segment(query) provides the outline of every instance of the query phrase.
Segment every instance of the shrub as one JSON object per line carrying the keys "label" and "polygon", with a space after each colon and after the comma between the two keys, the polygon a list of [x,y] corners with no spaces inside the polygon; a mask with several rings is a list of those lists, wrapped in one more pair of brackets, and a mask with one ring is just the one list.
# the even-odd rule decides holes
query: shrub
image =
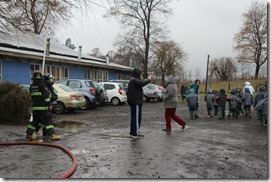
{"label": "shrub", "polygon": [[0,124],[25,124],[29,121],[31,105],[32,105],[32,101],[28,90],[22,87],[24,86],[21,85],[16,83],[10,82],[0,82]]}

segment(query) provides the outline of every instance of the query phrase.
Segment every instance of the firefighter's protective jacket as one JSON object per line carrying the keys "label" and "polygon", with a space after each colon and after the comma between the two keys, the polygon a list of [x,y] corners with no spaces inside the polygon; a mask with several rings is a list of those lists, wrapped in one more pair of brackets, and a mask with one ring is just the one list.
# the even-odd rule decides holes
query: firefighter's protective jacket
{"label": "firefighter's protective jacket", "polygon": [[44,110],[48,110],[48,107],[52,105],[51,104],[50,93],[45,84],[42,80],[36,80],[34,79],[32,84],[31,84],[29,89],[30,91],[31,96],[33,104],[33,111]]}

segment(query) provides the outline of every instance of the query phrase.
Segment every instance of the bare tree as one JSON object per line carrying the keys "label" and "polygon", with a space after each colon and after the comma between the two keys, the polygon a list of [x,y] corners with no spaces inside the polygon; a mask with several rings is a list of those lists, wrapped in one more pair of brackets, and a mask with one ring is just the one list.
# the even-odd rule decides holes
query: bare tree
{"label": "bare tree", "polygon": [[94,57],[101,58],[101,57],[105,58],[105,56],[101,53],[100,48],[95,47],[97,48],[92,49],[92,53],[89,54],[89,55]]}
{"label": "bare tree", "polygon": [[0,14],[0,19],[1,25],[6,25],[8,24],[20,30],[25,31],[32,32],[36,34],[41,34],[42,31],[48,20],[49,19],[51,25],[57,25],[59,21],[66,21],[70,18],[71,14],[71,9],[73,5],[71,2],[67,1],[57,0],[53,1],[47,0],[16,0],[14,1],[5,1],[1,2],[1,6],[6,6],[5,10],[1,7]]}
{"label": "bare tree", "polygon": [[74,50],[76,48],[74,44],[72,44],[71,39],[72,38],[68,38],[67,40],[66,38],[65,45],[65,46],[69,48]]}
{"label": "bare tree", "polygon": [[233,79],[234,76],[237,70],[237,67],[234,65],[237,63],[234,63],[233,59],[229,57],[221,57],[223,58],[214,59],[214,60],[210,62],[210,69],[211,75],[213,75],[218,79],[222,81],[227,81]]}
{"label": "bare tree", "polygon": [[[144,64],[144,76],[147,77],[147,73],[149,56],[150,45],[151,39],[157,39],[165,36],[164,31],[165,33],[167,27],[163,26],[168,14],[172,14],[170,8],[168,8],[168,4],[172,0],[128,0],[130,1],[124,0],[115,0],[113,5],[108,12],[107,17],[113,16],[114,17],[119,17],[120,22],[122,26],[122,29],[126,31],[123,35],[127,34],[129,32],[134,38],[133,42],[137,47],[143,51],[143,56],[142,61]],[[127,41],[130,38],[126,36],[124,37]]]}
{"label": "bare tree", "polygon": [[184,67],[183,65],[182,65],[179,70],[178,72],[178,76],[181,83],[184,83],[188,81],[187,71]]}
{"label": "bare tree", "polygon": [[82,12],[86,11],[91,11],[91,6],[103,6],[103,0],[98,1],[90,0],[0,0],[0,31],[6,32],[10,30],[15,28],[21,30],[21,31],[32,32],[36,34],[42,34],[45,29],[46,24],[47,26],[48,34],[54,35],[55,28],[61,23],[66,22],[72,17],[72,10],[73,8],[81,10]]}
{"label": "bare tree", "polygon": [[182,63],[185,59],[187,55],[185,51],[176,43],[172,40],[171,41],[159,42],[156,43],[156,47],[154,50],[154,56],[152,59],[152,64],[151,66],[153,70],[160,70],[155,74],[158,75],[160,71],[162,78],[163,85],[164,83],[164,79],[166,75],[171,75],[169,74],[177,75],[181,69]]}
{"label": "bare tree", "polygon": [[132,66],[134,67],[143,68],[142,64],[144,64],[143,60],[144,58],[144,52],[139,45],[141,44],[139,39],[137,39],[133,36],[131,32],[126,33],[128,34],[123,35],[119,35],[115,42],[114,43],[114,47],[118,47],[118,49],[115,54],[114,58],[114,62],[124,65],[128,66],[130,61],[131,59],[132,61]]}
{"label": "bare tree", "polygon": [[242,15],[244,20],[240,32],[237,33],[234,38],[236,44],[234,48],[238,51],[238,62],[256,63],[255,72],[255,78],[258,78],[259,71],[261,67],[267,60],[267,6],[266,2],[262,3],[256,1],[252,3],[250,8],[247,12]]}
{"label": "bare tree", "polygon": [[245,63],[247,62],[240,62],[238,65],[238,71],[239,75],[237,76],[240,76],[242,80],[250,79],[252,75],[251,76],[252,72],[252,65],[250,64]]}

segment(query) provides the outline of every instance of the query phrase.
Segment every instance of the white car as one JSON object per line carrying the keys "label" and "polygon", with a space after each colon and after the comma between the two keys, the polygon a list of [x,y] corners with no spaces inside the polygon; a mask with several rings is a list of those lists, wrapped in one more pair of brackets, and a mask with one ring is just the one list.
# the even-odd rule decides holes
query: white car
{"label": "white car", "polygon": [[123,89],[119,83],[109,82],[100,82],[97,84],[104,86],[102,87],[106,90],[108,99],[107,102],[109,102],[116,106],[117,105],[128,102],[127,101],[127,98],[125,90]]}

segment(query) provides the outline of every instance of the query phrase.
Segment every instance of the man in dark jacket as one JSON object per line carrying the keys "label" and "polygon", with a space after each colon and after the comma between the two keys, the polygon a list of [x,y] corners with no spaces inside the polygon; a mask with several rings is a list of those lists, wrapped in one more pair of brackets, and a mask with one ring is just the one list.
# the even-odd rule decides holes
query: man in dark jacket
{"label": "man in dark jacket", "polygon": [[132,77],[129,82],[128,87],[127,97],[127,101],[130,106],[131,110],[131,114],[130,133],[131,137],[134,138],[143,137],[143,135],[140,135],[139,132],[140,127],[141,123],[142,112],[143,96],[143,91],[142,87],[143,87],[149,83],[150,83],[152,78],[152,74],[149,74],[147,80],[141,80],[141,79],[143,76],[143,72],[140,70],[136,68],[133,70]]}

